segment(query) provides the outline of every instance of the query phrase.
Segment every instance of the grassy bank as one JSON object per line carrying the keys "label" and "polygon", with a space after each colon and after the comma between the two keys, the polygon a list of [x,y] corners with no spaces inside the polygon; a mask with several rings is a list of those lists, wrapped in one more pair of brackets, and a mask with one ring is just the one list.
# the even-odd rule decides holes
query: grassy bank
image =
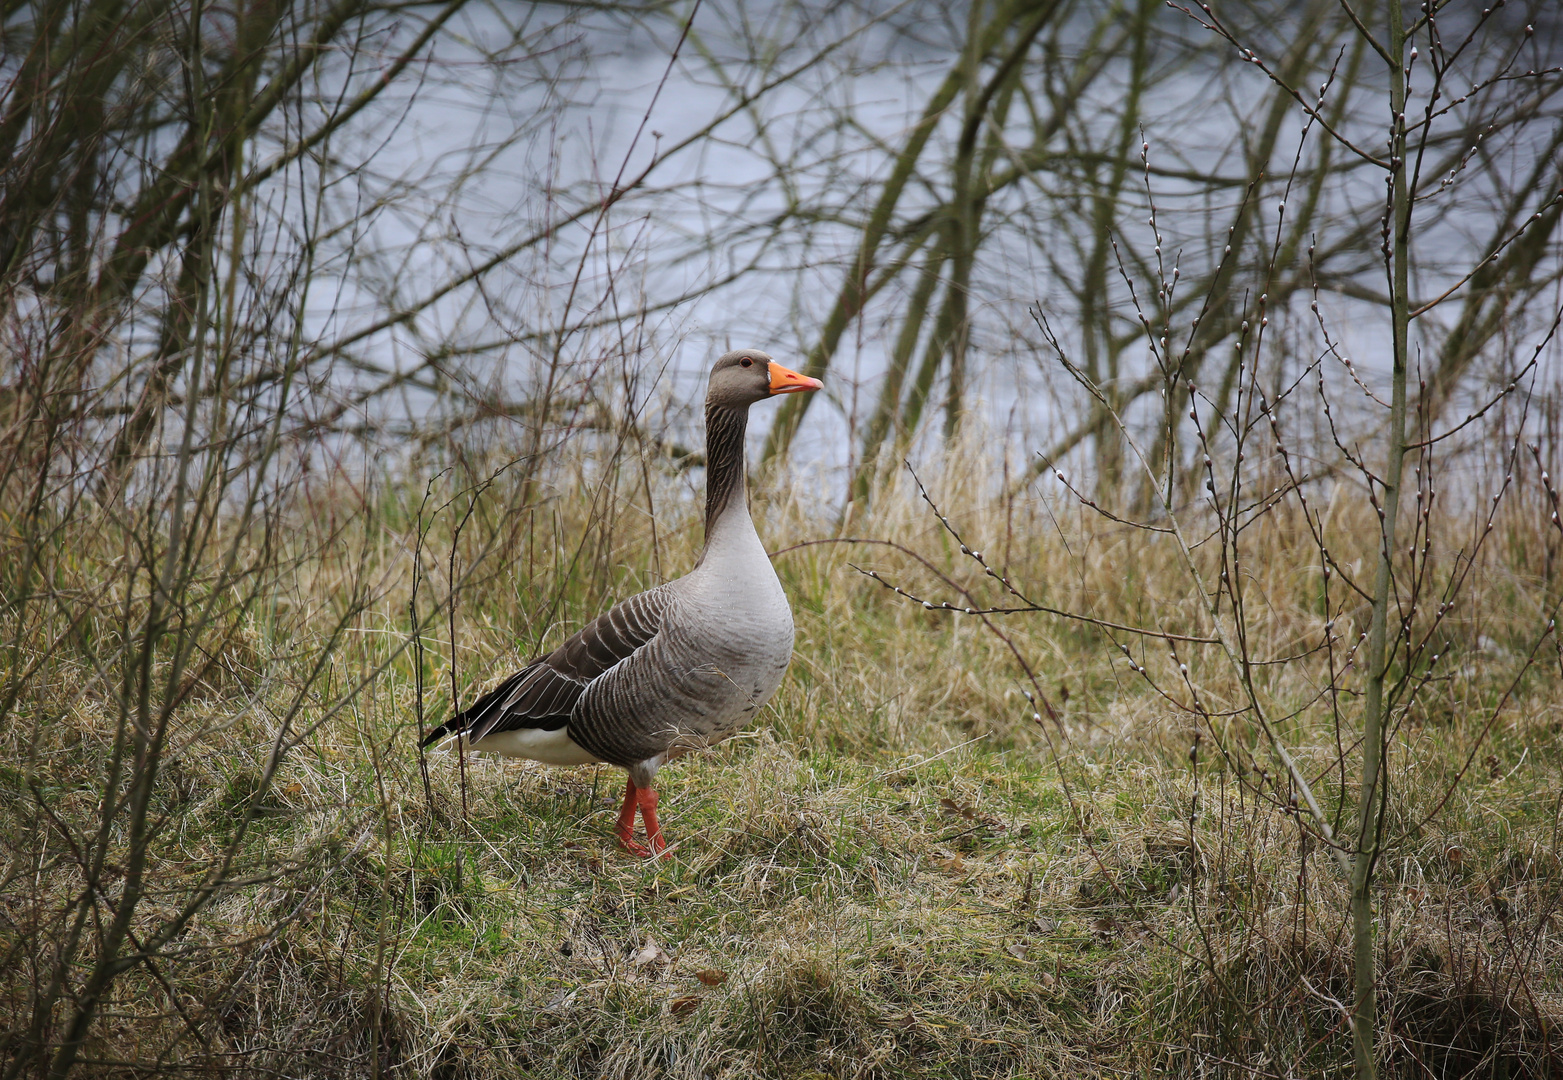
{"label": "grassy bank", "polygon": [[[799,640],[789,680],[754,731],[663,770],[661,820],[677,851],[655,865],[621,856],[610,833],[623,774],[417,753],[418,730],[449,714],[452,676],[464,700],[616,599],[687,569],[700,543],[688,475],[580,472],[472,490],[449,477],[300,486],[273,538],[287,558],[185,681],[151,799],[147,881],[131,934],[150,940],[231,855],[211,898],[162,946],[118,972],[82,1053],[81,1074],[506,1077],[1344,1076],[1350,1071],[1348,877],[1308,829],[1217,652],[1030,611],[983,620],[911,603],[859,569],[939,604],[955,585],[1013,606],[906,483],[848,522],[850,535],[903,545],[797,544],[840,534],[838,520],[761,487],[756,512],[794,606]],[[1546,1076],[1562,1070],[1559,823],[1563,728],[1556,639],[1542,633],[1558,591],[1543,498],[1520,484],[1479,548],[1457,509],[1436,526],[1435,577],[1473,564],[1456,612],[1439,616],[1440,656],[1397,719],[1380,885],[1380,1047],[1389,1076]],[[53,589],[81,588],[83,621],[67,629],[41,616],[8,661],[19,697],[3,733],[0,811],[8,862],[0,901],[7,1053],[59,1037],[71,1003],[27,1026],[78,910],[86,910],[77,964],[89,963],[124,882],[114,856],[88,884],[75,845],[96,826],[120,715],[115,678],[92,663],[144,598],[133,586],[90,593],[120,557],[100,519],[63,534]],[[1199,637],[1202,614],[1163,535],[1124,528],[1069,499],[1001,498],[953,469],[925,478],[963,538],[1033,601],[1103,620]],[[1365,618],[1327,592],[1308,530],[1282,513],[1247,535],[1254,654],[1292,659],[1259,669],[1259,691],[1338,831],[1350,824],[1355,778],[1352,675],[1335,675]],[[1343,485],[1325,515],[1343,545],[1369,525],[1364,505]],[[1015,652],[1034,668],[1055,716],[1035,721]],[[1318,649],[1325,622],[1338,623],[1339,649]]]}

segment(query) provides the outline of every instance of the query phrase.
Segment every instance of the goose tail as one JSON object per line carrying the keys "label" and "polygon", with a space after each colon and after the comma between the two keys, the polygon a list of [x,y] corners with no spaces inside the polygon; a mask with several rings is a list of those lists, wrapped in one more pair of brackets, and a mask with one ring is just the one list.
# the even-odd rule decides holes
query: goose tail
{"label": "goose tail", "polygon": [[420,741],[420,749],[427,749],[437,743],[465,729],[467,721],[463,715],[459,715],[435,728]]}

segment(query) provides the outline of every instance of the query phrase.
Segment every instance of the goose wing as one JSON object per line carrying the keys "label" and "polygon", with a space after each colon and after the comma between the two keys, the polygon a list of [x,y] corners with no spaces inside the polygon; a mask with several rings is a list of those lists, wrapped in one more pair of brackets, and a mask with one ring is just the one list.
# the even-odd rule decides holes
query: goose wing
{"label": "goose wing", "polygon": [[472,742],[494,733],[526,728],[556,731],[568,723],[577,700],[588,685],[651,641],[663,627],[671,599],[667,584],[629,598],[596,619],[547,656],[537,660],[497,685],[427,736],[421,745],[428,746],[451,734],[465,731]]}

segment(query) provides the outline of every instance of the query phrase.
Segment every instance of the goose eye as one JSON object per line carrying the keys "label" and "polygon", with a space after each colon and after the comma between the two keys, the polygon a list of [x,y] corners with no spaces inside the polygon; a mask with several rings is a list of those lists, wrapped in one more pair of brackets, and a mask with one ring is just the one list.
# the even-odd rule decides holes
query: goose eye
{"label": "goose eye", "polygon": [[754,362],[752,358],[748,357],[744,357],[739,360],[740,365],[747,368],[752,366]]}

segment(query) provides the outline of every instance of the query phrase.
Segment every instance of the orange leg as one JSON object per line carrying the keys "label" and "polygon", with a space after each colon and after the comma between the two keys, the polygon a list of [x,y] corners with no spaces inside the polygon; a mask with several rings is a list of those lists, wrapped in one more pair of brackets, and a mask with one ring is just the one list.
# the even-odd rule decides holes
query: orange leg
{"label": "orange leg", "polygon": [[638,807],[638,791],[632,780],[628,780],[623,802],[616,824],[616,832],[624,849],[631,854],[640,857],[648,857],[652,854],[634,839],[635,818]]}
{"label": "orange leg", "polygon": [[[648,858],[663,855],[667,846],[661,833],[656,814],[657,794],[653,789],[639,789],[629,779],[616,824],[616,832],[623,848],[629,853],[637,857]],[[634,837],[635,817],[638,809],[645,825],[648,846],[640,844]]]}
{"label": "orange leg", "polygon": [[647,841],[654,856],[662,856],[668,848],[661,831],[656,812],[658,797],[654,789],[638,789],[639,806],[642,820],[645,827]]}

